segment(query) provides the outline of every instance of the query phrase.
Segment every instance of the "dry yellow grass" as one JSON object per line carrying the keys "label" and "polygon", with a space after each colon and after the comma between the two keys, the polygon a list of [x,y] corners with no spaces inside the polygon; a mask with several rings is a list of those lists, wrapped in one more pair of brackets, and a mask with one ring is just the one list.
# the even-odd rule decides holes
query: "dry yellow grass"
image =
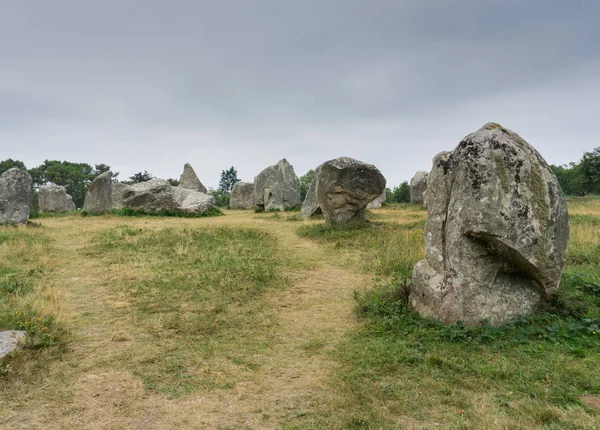
{"label": "dry yellow grass", "polygon": [[[598,416],[578,408],[568,409],[521,400],[510,405],[516,413],[506,415],[500,408],[492,386],[473,390],[433,376],[416,383],[411,375],[387,376],[361,388],[345,382],[360,365],[340,359],[340,352],[365,325],[357,316],[352,292],[371,288],[377,280],[398,271],[399,260],[407,271],[424,255],[423,224],[426,212],[412,207],[399,209],[392,207],[373,211],[374,229],[362,231],[350,245],[318,242],[296,236],[297,227],[318,225],[323,221],[302,221],[293,213],[259,215],[246,211],[226,211],[226,216],[201,219],[168,218],[78,217],[49,218],[40,220],[50,245],[12,248],[0,247],[0,264],[11,252],[23,259],[24,265],[51,268],[36,286],[37,296],[23,297],[43,312],[56,315],[71,332],[67,351],[59,357],[29,354],[18,356],[20,368],[0,386],[0,428],[172,429],[187,428],[227,429],[326,428],[367,428],[376,421],[384,428],[420,429],[425,428],[559,428],[542,424],[564,419],[574,428],[589,429],[600,428]],[[157,263],[141,254],[135,259],[116,253],[108,259],[89,252],[97,237],[120,226],[136,229],[187,231],[225,227],[258,229],[275,238],[278,251],[287,261],[278,266],[284,282],[249,307],[241,306],[230,311],[240,322],[250,310],[252,326],[219,331],[201,348],[181,351],[180,337],[174,335],[164,314],[158,312],[141,318],[137,299],[127,288],[151,280]],[[183,367],[195,377],[212,383],[173,393],[150,387],[144,377],[158,353],[177,350]],[[590,224],[577,224],[572,230],[572,242],[580,252],[592,252],[600,240],[599,231]],[[179,330],[192,332],[194,303],[180,303]],[[391,390],[395,385],[405,390],[403,401],[380,401],[374,391]],[[600,217],[600,205],[587,203],[571,210],[580,215]],[[174,259],[186,257],[193,248],[183,239],[172,248]],[[376,353],[376,338],[359,353],[365,356]],[[443,399],[421,411],[419,405],[428,405],[435,399]]]}

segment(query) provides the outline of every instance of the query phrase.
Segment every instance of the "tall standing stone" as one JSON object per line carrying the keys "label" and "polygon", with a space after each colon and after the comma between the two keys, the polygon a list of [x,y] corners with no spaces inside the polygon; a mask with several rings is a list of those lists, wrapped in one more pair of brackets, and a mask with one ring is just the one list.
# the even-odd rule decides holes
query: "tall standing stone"
{"label": "tall standing stone", "polygon": [[191,165],[189,163],[185,163],[183,173],[181,174],[179,183],[179,187],[196,191],[203,193],[207,193],[206,187],[202,184]]}
{"label": "tall standing stone", "polygon": [[112,174],[109,172],[104,172],[95,178],[88,188],[84,202],[83,209],[85,212],[98,214],[110,212],[112,208]]}
{"label": "tall standing stone", "polygon": [[385,191],[386,182],[385,178],[375,166],[347,157],[341,157],[321,164],[319,175],[315,175],[317,202],[325,217],[326,224],[342,224],[352,221],[364,219],[366,206]]}
{"label": "tall standing stone", "polygon": [[267,167],[254,178],[254,193],[256,200],[256,204],[260,209],[267,210],[283,210],[297,206],[301,203],[300,181],[295,173],[292,165],[284,158],[275,165]]}
{"label": "tall standing stone", "polygon": [[411,203],[424,204],[424,195],[427,189],[427,185],[428,177],[429,173],[424,171],[417,171],[411,180],[410,185],[410,195]]}
{"label": "tall standing stone", "polygon": [[7,224],[24,224],[28,221],[32,204],[33,192],[32,177],[26,172],[15,168],[11,168],[0,175],[0,225]]}
{"label": "tall standing stone", "polygon": [[65,187],[54,184],[39,186],[39,204],[41,212],[54,212],[59,213],[66,212],[70,209],[67,206],[67,195]]}
{"label": "tall standing stone", "polygon": [[232,190],[230,197],[229,208],[232,209],[252,209],[255,204],[254,187],[254,183],[242,182],[241,181],[234,184]]}
{"label": "tall standing stone", "polygon": [[463,139],[454,151],[436,155],[429,177],[427,193],[428,219],[425,227],[426,255],[414,268],[410,303],[419,313],[450,323],[460,321],[472,326],[486,320],[495,325],[500,325],[515,317],[533,313],[541,303],[555,295],[558,289],[566,257],[569,228],[567,205],[555,175],[538,152],[517,134],[494,123],[490,123]]}

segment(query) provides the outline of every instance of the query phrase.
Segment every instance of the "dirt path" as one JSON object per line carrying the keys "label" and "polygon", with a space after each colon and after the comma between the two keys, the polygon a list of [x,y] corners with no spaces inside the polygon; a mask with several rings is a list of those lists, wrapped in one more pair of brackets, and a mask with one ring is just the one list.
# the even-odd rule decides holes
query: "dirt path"
{"label": "dirt path", "polygon": [[[365,275],[350,268],[347,261],[309,240],[298,238],[294,231],[300,223],[258,219],[248,212],[232,212],[227,216],[202,220],[142,219],[138,220],[62,218],[42,220],[62,257],[61,263],[52,281],[63,285],[66,292],[64,309],[75,338],[65,359],[54,367],[41,389],[48,393],[62,393],[57,397],[70,399],[69,408],[51,403],[28,406],[8,424],[23,428],[113,428],[163,429],[168,428],[279,428],[286,423],[301,423],[303,416],[339,408],[345,401],[332,384],[332,375],[343,370],[330,353],[338,343],[358,328],[353,307],[352,292],[373,282]],[[119,275],[118,271],[107,271],[101,261],[83,257],[77,252],[86,246],[95,231],[124,223],[154,228],[185,224],[193,225],[240,226],[259,228],[277,237],[281,250],[294,259],[305,262],[309,269],[295,269],[285,274],[292,280],[292,287],[272,293],[267,302],[275,316],[276,328],[271,348],[260,360],[262,365],[246,375],[232,388],[199,392],[170,400],[163,395],[145,392],[140,381],[115,361],[115,357],[132,346],[133,338],[130,332],[131,309],[126,297],[117,296],[109,287],[112,278]],[[54,380],[52,375],[63,375]]]}

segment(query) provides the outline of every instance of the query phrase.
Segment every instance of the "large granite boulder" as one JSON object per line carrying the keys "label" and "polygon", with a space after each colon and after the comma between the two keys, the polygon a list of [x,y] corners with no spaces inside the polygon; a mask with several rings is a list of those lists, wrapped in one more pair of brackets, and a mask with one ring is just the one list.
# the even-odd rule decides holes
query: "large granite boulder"
{"label": "large granite boulder", "polygon": [[112,208],[112,174],[109,172],[104,172],[95,178],[88,188],[84,202],[83,209],[85,212],[98,214],[110,212]]}
{"label": "large granite boulder", "polygon": [[310,185],[301,208],[301,217],[309,217],[322,214],[322,211],[318,203],[317,198],[317,185],[318,181],[317,178],[319,177],[322,165],[321,163],[314,171],[313,179]]}
{"label": "large granite boulder", "polygon": [[11,168],[0,175],[0,225],[7,224],[26,224],[29,218],[32,204],[33,194],[33,185],[31,176],[26,172],[15,168]]}
{"label": "large granite boulder", "polygon": [[233,186],[230,196],[229,209],[251,209],[255,206],[254,183],[243,182],[239,181],[241,182],[236,182]]}
{"label": "large granite boulder", "polygon": [[342,157],[323,163],[320,167],[319,175],[315,175],[317,202],[325,217],[326,224],[343,224],[351,221],[364,219],[366,206],[385,191],[386,182],[385,178],[375,166],[347,157]]}
{"label": "large granite boulder", "polygon": [[191,165],[187,162],[184,166],[184,170],[180,177],[179,183],[179,187],[182,188],[200,192],[203,193],[207,193],[206,187],[202,184]]}
{"label": "large granite boulder", "polygon": [[73,198],[71,195],[67,194],[66,194],[67,204],[68,211],[76,211],[77,209],[76,205],[73,200]]}
{"label": "large granite boulder", "polygon": [[301,203],[300,181],[295,173],[292,165],[284,158],[275,165],[267,167],[254,178],[254,186],[255,204],[262,210],[283,210],[297,206]]}
{"label": "large granite boulder", "polygon": [[382,194],[367,205],[367,209],[378,209],[382,207],[383,203],[385,203],[387,199],[387,194],[385,190],[384,190]]}
{"label": "large granite boulder", "polygon": [[41,212],[54,212],[59,213],[66,212],[70,209],[67,205],[67,195],[65,187],[54,184],[39,186],[39,204]]}
{"label": "large granite boulder", "polygon": [[411,203],[424,204],[424,195],[427,189],[427,185],[428,177],[429,173],[424,171],[417,171],[411,180],[410,185],[410,195]]}
{"label": "large granite boulder", "polygon": [[123,195],[128,186],[127,184],[118,182],[114,182],[116,183],[112,183],[112,190],[111,195],[112,205],[112,209],[120,209],[124,207],[124,202],[123,204],[124,197]]}
{"label": "large granite boulder", "polygon": [[556,177],[539,153],[517,134],[494,123],[490,123],[463,139],[453,152],[439,154],[434,158],[432,170],[429,175],[427,194],[428,219],[425,227],[426,255],[414,268],[410,303],[421,315],[434,317],[446,323],[462,322],[468,325],[478,324],[485,320],[494,325],[500,325],[515,317],[533,313],[540,304],[556,294],[565,262],[569,230],[567,206]]}
{"label": "large granite boulder", "polygon": [[197,213],[201,214],[214,207],[215,201],[212,196],[199,192],[178,187],[171,186],[166,180],[156,178],[148,181],[134,184],[127,187],[123,193],[123,202],[124,206],[134,209],[139,209],[150,212],[167,211],[185,213]]}

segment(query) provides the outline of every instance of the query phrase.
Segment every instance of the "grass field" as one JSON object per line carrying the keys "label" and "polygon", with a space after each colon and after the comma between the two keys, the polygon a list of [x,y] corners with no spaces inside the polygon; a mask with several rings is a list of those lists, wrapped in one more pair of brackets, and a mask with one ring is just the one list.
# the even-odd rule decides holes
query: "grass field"
{"label": "grass field", "polygon": [[320,220],[304,221],[294,212],[256,214],[249,211],[226,211],[225,216],[206,218],[122,217],[113,215],[86,217],[72,215],[36,219],[29,227],[0,229],[0,328],[19,328],[28,331],[27,345],[0,363],[0,428],[161,429],[165,428],[414,429],[480,429],[485,428],[600,429],[600,336],[597,331],[600,314],[600,199],[579,199],[570,201],[571,233],[568,261],[558,299],[546,311],[501,328],[448,326],[422,319],[405,306],[413,265],[424,256],[423,228],[427,212],[413,205],[394,205],[370,212],[368,223],[325,228]]}

